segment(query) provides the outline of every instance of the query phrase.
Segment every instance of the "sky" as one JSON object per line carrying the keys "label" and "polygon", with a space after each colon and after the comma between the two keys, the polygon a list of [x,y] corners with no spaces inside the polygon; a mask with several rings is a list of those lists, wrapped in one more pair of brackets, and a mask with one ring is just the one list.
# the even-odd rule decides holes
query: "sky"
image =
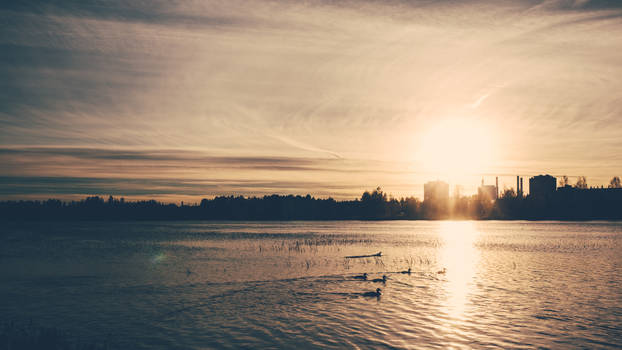
{"label": "sky", "polygon": [[620,1],[489,1],[467,0],[427,1],[254,0],[194,1],[21,1],[0,4],[0,199],[75,199],[90,195],[113,195],[128,198],[194,202],[217,195],[308,194],[349,200],[379,186],[395,196],[423,196],[423,183],[439,179],[460,186],[462,194],[474,193],[482,178],[490,185],[498,175],[502,187],[514,187],[516,174],[525,177],[547,173],[556,176],[586,176],[589,185],[600,186],[622,173],[622,8]]}

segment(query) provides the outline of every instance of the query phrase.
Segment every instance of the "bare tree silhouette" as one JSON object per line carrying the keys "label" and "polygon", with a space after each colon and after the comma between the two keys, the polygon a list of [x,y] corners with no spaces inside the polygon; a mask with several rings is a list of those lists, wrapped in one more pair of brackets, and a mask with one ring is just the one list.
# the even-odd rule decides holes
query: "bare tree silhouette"
{"label": "bare tree silhouette", "polygon": [[560,187],[564,187],[568,185],[569,185],[569,180],[567,175],[563,175],[560,179],[559,184]]}
{"label": "bare tree silhouette", "polygon": [[575,185],[576,188],[581,189],[586,189],[588,188],[587,184],[587,180],[585,176],[579,176]]}

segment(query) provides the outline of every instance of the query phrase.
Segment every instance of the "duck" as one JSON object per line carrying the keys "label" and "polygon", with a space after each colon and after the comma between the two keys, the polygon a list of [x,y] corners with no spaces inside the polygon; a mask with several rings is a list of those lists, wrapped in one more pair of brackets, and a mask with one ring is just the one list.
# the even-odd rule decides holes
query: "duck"
{"label": "duck", "polygon": [[355,279],[366,280],[367,280],[368,276],[367,273],[363,273],[363,275],[354,276],[353,278]]}
{"label": "duck", "polygon": [[362,294],[365,297],[375,297],[379,298],[382,294],[381,289],[379,288],[377,288],[375,292],[366,292]]}
{"label": "duck", "polygon": [[385,275],[383,275],[382,278],[380,278],[372,279],[371,282],[382,283],[386,283],[387,279],[387,276]]}
{"label": "duck", "polygon": [[446,272],[446,268],[442,268],[444,269],[437,271],[437,274],[445,274]]}
{"label": "duck", "polygon": [[409,266],[408,270],[404,271],[402,271],[399,273],[406,274],[411,274],[411,269]]}

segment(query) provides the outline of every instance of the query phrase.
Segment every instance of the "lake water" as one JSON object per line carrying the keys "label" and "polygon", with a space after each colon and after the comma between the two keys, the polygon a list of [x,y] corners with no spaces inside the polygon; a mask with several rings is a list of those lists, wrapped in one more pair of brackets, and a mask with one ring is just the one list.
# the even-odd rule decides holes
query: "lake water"
{"label": "lake water", "polygon": [[[134,349],[269,348],[487,348],[619,348],[622,344],[622,223],[608,222],[569,223],[547,222],[450,222],[402,221],[380,222],[337,221],[323,222],[208,223],[204,222],[46,223],[2,223],[0,235],[0,321],[28,322],[31,318],[39,325],[55,327],[85,339],[109,339],[120,348]],[[353,279],[366,271],[370,279],[388,276],[386,284]],[[346,260],[345,256],[379,253],[383,256]],[[379,287],[383,294],[379,298],[362,295]],[[411,274],[396,273],[411,268]]]}

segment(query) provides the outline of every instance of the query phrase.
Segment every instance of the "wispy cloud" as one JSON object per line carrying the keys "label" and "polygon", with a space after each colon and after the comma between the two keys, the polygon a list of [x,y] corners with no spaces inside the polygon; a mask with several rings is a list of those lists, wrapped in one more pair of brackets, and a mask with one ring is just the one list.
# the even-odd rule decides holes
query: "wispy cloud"
{"label": "wispy cloud", "polygon": [[[244,1],[75,1],[19,1],[0,6],[0,139],[3,176],[35,176],[37,170],[47,177],[86,178],[150,178],[158,173],[167,178],[273,179],[284,182],[295,173],[302,183],[313,183],[318,194],[334,183],[355,185],[360,190],[382,184],[406,194],[426,179],[421,159],[414,158],[416,142],[435,122],[451,118],[475,119],[492,126],[500,138],[498,162],[484,173],[529,172],[546,163],[548,171],[584,172],[590,177],[622,174],[622,165],[617,158],[622,121],[622,82],[615,78],[622,73],[622,5],[615,1],[405,1]],[[350,171],[353,175],[349,180],[336,175]]]}
{"label": "wispy cloud", "polygon": [[274,193],[308,193],[342,199],[358,197],[363,189],[373,188],[380,183],[373,179],[388,176],[399,177],[411,172],[407,170],[392,170],[388,167],[379,169],[371,166],[368,162],[338,159],[333,157],[325,158],[231,156],[210,155],[200,151],[170,150],[104,149],[69,147],[0,147],[0,161],[3,165],[0,175],[0,196],[7,198],[19,198],[19,193],[30,198],[44,198],[53,194],[62,198],[74,198],[85,195],[117,195],[145,198],[149,196],[156,198],[166,197],[195,199],[217,195],[262,195]]}

